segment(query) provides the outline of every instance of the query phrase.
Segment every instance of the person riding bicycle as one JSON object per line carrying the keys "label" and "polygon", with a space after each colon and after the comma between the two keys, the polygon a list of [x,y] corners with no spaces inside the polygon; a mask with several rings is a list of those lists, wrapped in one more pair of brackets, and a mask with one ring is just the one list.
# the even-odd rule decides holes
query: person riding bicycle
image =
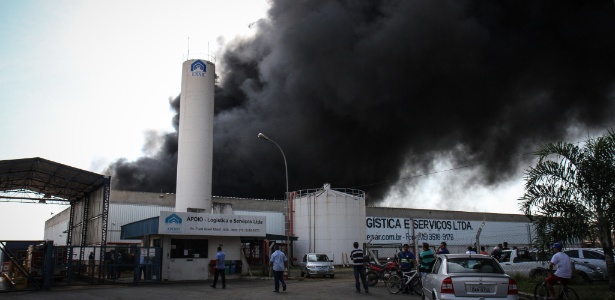
{"label": "person riding bicycle", "polygon": [[[561,243],[556,243],[552,246],[554,253],[550,261],[549,270],[551,274],[546,280],[546,282],[550,293],[554,300],[556,296],[554,285],[559,281],[563,285],[567,285],[568,281],[572,276],[572,272],[571,261],[568,255],[561,251],[563,247]],[[553,274],[553,268],[555,265],[557,268]]]}
{"label": "person riding bicycle", "polygon": [[[409,245],[405,243],[402,247],[402,251],[398,253],[398,256],[400,264],[400,268],[402,272],[408,272],[412,270],[414,266],[414,262],[415,258],[414,254],[409,250]],[[409,293],[409,287],[405,287],[407,288],[402,292],[405,293]]]}

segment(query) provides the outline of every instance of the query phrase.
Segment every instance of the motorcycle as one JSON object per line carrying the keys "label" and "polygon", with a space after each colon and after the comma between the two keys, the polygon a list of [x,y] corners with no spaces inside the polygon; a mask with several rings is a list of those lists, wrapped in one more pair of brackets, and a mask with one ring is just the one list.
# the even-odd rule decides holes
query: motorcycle
{"label": "motorcycle", "polygon": [[386,282],[390,276],[390,275],[395,273],[399,271],[399,266],[395,262],[388,258],[386,263],[382,265],[372,262],[371,261],[367,267],[366,278],[367,276],[367,282],[369,286],[374,286],[380,281]]}

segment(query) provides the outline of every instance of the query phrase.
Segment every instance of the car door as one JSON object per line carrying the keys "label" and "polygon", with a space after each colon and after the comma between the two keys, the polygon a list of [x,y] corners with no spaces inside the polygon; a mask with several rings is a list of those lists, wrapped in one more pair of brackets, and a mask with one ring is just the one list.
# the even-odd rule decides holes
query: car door
{"label": "car door", "polygon": [[596,251],[583,249],[583,250],[579,251],[583,258],[583,263],[593,264],[593,265],[597,266],[602,269],[603,274],[607,274],[605,257],[603,254]]}
{"label": "car door", "polygon": [[437,284],[439,281],[439,277],[440,269],[442,266],[442,257],[437,257],[433,267],[430,271],[424,278],[422,283],[423,289],[423,295],[425,295],[427,299],[432,299],[433,292],[434,288],[438,288]]}

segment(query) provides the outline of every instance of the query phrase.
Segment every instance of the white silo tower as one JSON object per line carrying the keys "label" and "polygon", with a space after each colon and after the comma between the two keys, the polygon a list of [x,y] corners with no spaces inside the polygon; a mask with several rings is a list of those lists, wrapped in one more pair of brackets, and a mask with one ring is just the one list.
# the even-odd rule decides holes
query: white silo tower
{"label": "white silo tower", "polygon": [[214,96],[215,65],[207,60],[193,59],[184,62],[182,66],[182,79],[180,105],[180,114],[178,140],[178,155],[176,201],[176,212],[182,212],[190,211],[211,213],[213,140]]}

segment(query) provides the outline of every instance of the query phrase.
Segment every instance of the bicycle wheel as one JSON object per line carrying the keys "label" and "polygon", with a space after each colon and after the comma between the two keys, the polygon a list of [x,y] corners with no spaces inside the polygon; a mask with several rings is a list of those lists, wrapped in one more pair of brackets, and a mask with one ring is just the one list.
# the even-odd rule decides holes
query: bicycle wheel
{"label": "bicycle wheel", "polygon": [[537,284],[534,291],[534,300],[542,300],[549,299],[549,293],[548,288],[545,282],[543,282]]}
{"label": "bicycle wheel", "polygon": [[368,271],[366,275],[368,286],[374,286],[378,283],[379,279],[379,275],[376,272],[372,271]]}
{"label": "bicycle wheel", "polygon": [[412,279],[409,284],[412,289],[414,293],[420,296],[422,295],[422,284],[421,279],[417,276],[421,276],[419,275],[418,275]]}
{"label": "bicycle wheel", "polygon": [[395,294],[399,293],[404,287],[403,283],[402,278],[395,274],[390,276],[388,280],[386,281],[386,285],[387,289],[390,293]]}
{"label": "bicycle wheel", "polygon": [[575,290],[571,288],[567,287],[565,289],[564,287],[562,294],[558,299],[569,300],[578,300],[579,298]]}

